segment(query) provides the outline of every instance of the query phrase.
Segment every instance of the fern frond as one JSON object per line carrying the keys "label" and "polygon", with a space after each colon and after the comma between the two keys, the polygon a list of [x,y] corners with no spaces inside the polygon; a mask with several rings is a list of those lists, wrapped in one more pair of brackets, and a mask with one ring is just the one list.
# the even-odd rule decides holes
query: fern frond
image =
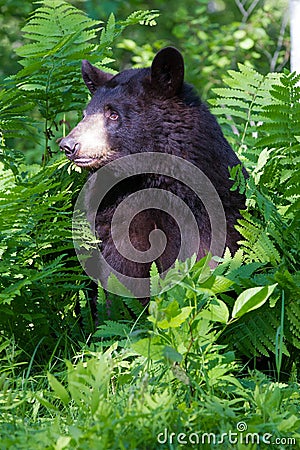
{"label": "fern frond", "polygon": [[130,25],[140,24],[142,25],[151,26],[155,26],[156,24],[156,18],[159,17],[159,11],[157,10],[146,10],[142,11],[140,10],[134,12],[129,15],[125,21],[120,21],[119,24],[122,27],[126,27]]}
{"label": "fern frond", "polygon": [[30,122],[33,123],[26,117],[26,113],[32,108],[32,103],[26,101],[25,96],[21,94],[17,91],[13,89],[3,89],[0,93],[0,137],[6,138],[13,137],[21,137],[27,134],[28,135],[30,131]]}
{"label": "fern frond", "polygon": [[124,296],[123,301],[130,311],[132,311],[135,316],[138,317],[142,312],[144,308],[140,301],[135,298],[125,297]]}
{"label": "fern frond", "polygon": [[236,227],[239,232],[244,239],[240,242],[245,253],[246,261],[251,262],[258,261],[262,263],[270,262],[273,266],[280,261],[280,255],[278,251],[275,247],[269,236],[268,230],[265,230],[262,224],[253,221],[253,218],[248,218],[248,220],[239,220],[239,223]]}
{"label": "fern frond", "polygon": [[298,348],[300,348],[300,307],[299,303],[295,300],[294,301],[290,301],[287,307],[287,316],[290,326],[290,331],[293,336],[293,344]]}
{"label": "fern frond", "polygon": [[[257,125],[263,118],[262,114],[264,106],[269,104],[271,96],[270,91],[272,85],[276,84],[278,75],[272,74],[265,76],[261,75],[253,69],[241,64],[239,64],[239,71],[229,71],[227,76],[223,78],[227,88],[219,88],[214,90],[218,97],[210,102],[213,104],[212,112],[217,115],[227,115],[226,122],[232,125],[234,129],[239,131],[239,147],[243,146],[247,148],[253,147],[259,132]],[[248,152],[245,153],[245,148],[242,156],[246,156],[250,161],[253,160],[253,155],[248,156]],[[253,129],[253,124],[256,124],[256,130]]]}
{"label": "fern frond", "polygon": [[156,264],[154,261],[151,265],[150,272],[150,295],[152,296],[157,295],[157,294],[159,291],[159,281],[160,277],[159,276],[159,272]]}
{"label": "fern frond", "polygon": [[85,335],[89,336],[90,335],[94,332],[94,327],[95,327],[91,309],[90,301],[89,300],[86,296],[83,291],[79,291],[79,298],[80,312],[82,324]]}
{"label": "fern frond", "polygon": [[109,320],[102,325],[100,325],[94,335],[94,336],[98,338],[100,337],[104,338],[111,337],[121,337],[126,338],[130,333],[130,327],[128,324]]}
{"label": "fern frond", "polygon": [[[280,322],[278,311],[274,315],[274,309],[270,309],[267,305],[257,311],[249,313],[242,319],[237,327],[232,330],[235,336],[234,340],[237,348],[249,357],[253,357],[253,355],[262,355],[269,357],[271,353],[275,353],[276,337],[276,332]],[[285,344],[283,344],[283,354],[290,355]]]}
{"label": "fern frond", "polygon": [[[65,79],[61,75],[60,69],[65,65],[66,56],[65,51],[73,48],[80,58],[89,55],[84,46],[89,44],[89,49],[96,50],[96,44],[91,45],[90,41],[96,38],[99,27],[99,22],[89,18],[85,14],[68,3],[58,0],[46,0],[41,2],[44,6],[35,10],[29,22],[23,29],[24,36],[27,40],[34,41],[26,44],[16,50],[17,54],[23,58],[20,62],[27,70],[27,72],[22,71],[15,77],[23,87],[32,80],[23,79],[24,75],[30,75],[30,68],[32,74],[38,69],[40,75],[48,72],[48,85],[52,78],[58,80]],[[73,59],[72,67],[77,61]],[[66,75],[70,75],[70,68]],[[39,62],[39,66],[35,67],[37,62]]]}
{"label": "fern frond", "polygon": [[[298,142],[296,137],[300,131],[300,120],[299,115],[300,107],[299,102],[300,96],[300,91],[296,81],[298,79],[292,74],[284,74],[286,73],[280,75],[277,83],[273,85],[269,91],[271,97],[268,102],[263,108],[263,114],[265,117],[265,121],[262,125],[262,130],[265,131],[269,139],[268,145],[278,148],[278,142],[282,148],[283,147],[287,148]],[[257,146],[265,146],[266,144],[265,140],[258,141]]]}
{"label": "fern frond", "polygon": [[[238,222],[237,228],[242,236],[241,245],[245,254],[246,261],[258,261],[262,263],[270,263],[274,266],[278,265],[282,259],[288,262],[295,268],[298,264],[295,258],[297,243],[297,225],[300,221],[296,206],[300,203],[298,166],[300,159],[300,148],[299,144],[300,128],[300,89],[297,84],[298,76],[287,72],[265,76],[260,75],[250,68],[240,65],[238,71],[230,71],[225,79],[226,88],[215,90],[219,97],[213,102],[216,107],[213,111],[217,114],[227,114],[226,121],[233,122],[233,128],[239,132],[235,137],[238,141],[240,157],[252,171],[246,185],[246,190],[248,213],[243,213],[244,220]],[[235,182],[234,187],[243,187],[236,171],[232,170],[231,175]]]}

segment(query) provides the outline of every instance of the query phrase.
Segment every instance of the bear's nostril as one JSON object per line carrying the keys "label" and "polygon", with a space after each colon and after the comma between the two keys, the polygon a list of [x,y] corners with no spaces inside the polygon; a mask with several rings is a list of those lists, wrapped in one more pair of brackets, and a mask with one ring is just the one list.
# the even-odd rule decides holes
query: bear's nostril
{"label": "bear's nostril", "polygon": [[65,152],[66,156],[71,159],[74,158],[80,147],[80,144],[77,142],[76,141],[65,138],[61,140],[60,145],[60,149]]}

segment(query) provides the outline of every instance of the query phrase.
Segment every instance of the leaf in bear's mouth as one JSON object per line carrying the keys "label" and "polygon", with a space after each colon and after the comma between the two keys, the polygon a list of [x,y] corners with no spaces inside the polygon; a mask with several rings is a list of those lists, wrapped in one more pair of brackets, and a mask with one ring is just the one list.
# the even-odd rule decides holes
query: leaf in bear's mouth
{"label": "leaf in bear's mouth", "polygon": [[73,161],[76,165],[81,166],[89,166],[95,162],[97,160],[94,158],[77,158]]}

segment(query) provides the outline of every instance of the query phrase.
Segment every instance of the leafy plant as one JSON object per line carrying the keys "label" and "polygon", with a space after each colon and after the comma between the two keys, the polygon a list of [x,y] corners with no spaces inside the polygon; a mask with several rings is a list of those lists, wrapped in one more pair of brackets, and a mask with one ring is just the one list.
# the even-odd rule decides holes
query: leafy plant
{"label": "leafy plant", "polygon": [[[28,434],[26,422],[17,424],[18,435],[13,436],[7,426],[1,428],[2,439],[0,447],[13,443],[21,449],[26,447],[73,448],[111,448],[150,449],[165,448],[166,444],[179,449],[183,437],[187,442],[187,448],[192,448],[196,443],[210,449],[220,440],[224,448],[233,448],[228,433],[238,433],[239,439],[244,439],[236,424],[240,422],[246,424],[248,433],[253,433],[257,436],[276,436],[279,440],[288,434],[290,441],[284,448],[292,448],[298,436],[299,422],[299,387],[295,384],[286,385],[272,382],[259,373],[253,372],[244,380],[234,357],[234,353],[223,345],[218,344],[218,338],[226,326],[239,315],[253,309],[273,295],[275,287],[250,289],[238,297],[232,310],[231,319],[229,309],[223,301],[218,298],[222,293],[230,293],[232,282],[221,275],[210,275],[208,271],[208,257],[197,263],[189,275],[170,290],[152,299],[147,320],[150,325],[145,337],[128,332],[126,344],[119,347],[117,342],[103,351],[97,342],[78,355],[76,363],[66,362],[66,369],[54,375],[49,371],[47,375],[50,391],[44,384],[34,391],[27,389],[23,395],[23,405],[27,403],[28,413],[35,411]],[[21,406],[15,399],[18,392],[13,385],[7,385],[5,390],[10,392],[4,404],[7,410],[6,419],[10,421],[10,410],[17,416]],[[121,324],[111,324],[119,334],[122,338]],[[182,263],[174,269],[173,276],[185,267]],[[57,419],[53,424],[53,414]]]}
{"label": "leafy plant", "polygon": [[[43,170],[32,166],[30,171],[24,166],[20,166],[17,182],[11,173],[5,171],[0,188],[1,194],[0,207],[1,225],[1,283],[0,301],[1,307],[1,329],[7,333],[13,331],[16,339],[24,342],[24,349],[30,354],[41,339],[44,345],[54,348],[62,329],[75,326],[76,320],[72,315],[79,292],[84,286],[87,279],[81,272],[74,251],[70,224],[72,200],[78,189],[74,187],[74,177],[66,176],[66,166],[57,160]],[[45,342],[44,336],[48,336]]]}
{"label": "leafy plant", "polygon": [[[251,170],[249,179],[242,187],[238,170],[234,170],[230,173],[236,181],[235,188],[241,187],[246,192],[248,207],[237,227],[242,237],[240,244],[244,254],[244,260],[248,263],[259,263],[259,273],[250,274],[252,280],[278,281],[285,294],[285,336],[291,345],[292,354],[298,355],[300,346],[299,331],[295,325],[299,323],[299,266],[297,256],[299,252],[299,175],[295,167],[300,156],[299,138],[299,100],[300,90],[298,86],[299,76],[287,73],[263,76],[244,66],[240,66],[240,72],[230,72],[225,81],[228,87],[224,89],[217,89],[218,98],[213,101],[215,114],[226,114],[230,124],[231,138],[237,141],[238,151],[246,166]],[[271,348],[266,340],[277,331],[282,319],[280,301],[272,303],[272,310],[265,307],[245,320],[240,328],[233,330],[240,348],[250,356],[255,347],[266,356]],[[222,108],[229,103],[230,107]],[[272,343],[272,353],[275,350]],[[292,350],[295,345],[297,350]]]}
{"label": "leafy plant", "polygon": [[[31,355],[34,350],[40,347],[37,357],[46,349],[46,353],[54,351],[59,344],[63,348],[68,340],[70,349],[82,335],[75,312],[77,304],[81,303],[82,318],[87,331],[93,330],[93,322],[90,317],[88,325],[89,307],[86,300],[90,280],[83,274],[74,252],[71,228],[73,203],[85,177],[67,169],[66,161],[55,156],[50,160],[54,146],[58,148],[54,138],[62,118],[62,133],[66,125],[66,112],[81,109],[88,97],[80,76],[80,60],[85,57],[101,65],[112,62],[110,45],[127,26],[140,23],[153,25],[157,12],[137,11],[119,23],[111,15],[97,42],[97,33],[100,29],[99,22],[88,18],[83,12],[66,2],[58,0],[45,0],[33,13],[23,30],[27,43],[17,49],[23,68],[6,83],[0,94],[1,102],[0,112],[1,152],[0,208],[1,224],[0,261],[1,279],[0,283],[1,327],[6,335],[14,334],[18,343],[22,338],[25,352]],[[37,152],[38,143],[32,140],[33,125],[43,127],[44,154],[42,170],[38,165],[24,165],[24,156],[10,147],[18,136],[28,143],[33,151]]]}
{"label": "leafy plant", "polygon": [[[159,28],[153,37],[146,29],[141,38],[138,29],[133,36],[128,36],[117,45],[123,49],[127,50],[132,57],[132,62],[138,67],[149,65],[154,54],[161,46],[173,44],[184,52],[186,67],[186,79],[194,85],[205,100],[214,96],[213,89],[222,85],[222,79],[229,69],[236,70],[239,62],[264,74],[270,72],[279,71],[288,66],[290,41],[289,36],[287,2],[281,0],[275,3],[271,1],[232,0],[212,2],[208,0],[187,0],[179,6],[175,0],[168,2],[168,6],[160,0],[156,0],[152,5],[160,9],[163,22],[159,21]],[[127,5],[122,4],[118,5],[119,10],[126,10]],[[147,2],[137,1],[138,9],[143,3],[147,8]],[[124,50],[119,55],[124,59]]]}

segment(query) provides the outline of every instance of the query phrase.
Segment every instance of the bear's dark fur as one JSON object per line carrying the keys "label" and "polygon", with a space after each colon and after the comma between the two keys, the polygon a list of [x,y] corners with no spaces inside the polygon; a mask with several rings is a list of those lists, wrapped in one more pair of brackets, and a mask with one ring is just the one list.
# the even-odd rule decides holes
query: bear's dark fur
{"label": "bear's dark fur", "polygon": [[[60,146],[74,163],[93,172],[110,162],[127,155],[148,152],[155,152],[171,154],[190,162],[198,168],[210,179],[220,198],[225,212],[227,225],[226,245],[233,253],[236,249],[239,235],[234,226],[239,215],[239,210],[245,208],[245,198],[236,191],[231,191],[232,181],[230,181],[228,168],[241,163],[226,140],[215,118],[201,101],[192,87],[184,82],[184,65],[182,56],[176,49],[169,47],[162,50],[155,56],[151,68],[125,70],[114,76],[96,68],[87,61],[83,61],[82,66],[83,79],[92,94],[92,98],[85,111],[83,120],[61,141]],[[138,191],[150,188],[164,189],[179,197],[188,205],[197,221],[201,239],[200,246],[194,249],[199,258],[205,255],[210,248],[211,228],[209,217],[202,202],[189,187],[189,179],[187,185],[171,177],[146,173],[140,175],[130,176],[130,166],[127,178],[111,189],[100,205],[96,217],[96,229],[101,242],[101,251],[104,257],[116,271],[132,277],[148,277],[151,262],[139,263],[130,260],[120,254],[115,248],[111,233],[110,224],[117,206],[129,195]],[[149,238],[150,231],[161,229],[165,234],[167,241],[164,252],[156,261],[161,273],[169,268],[176,260],[181,242],[180,232],[175,219],[165,212],[155,208],[147,208],[145,203],[145,209],[136,216],[129,228],[130,239],[134,247],[141,251],[145,251],[150,247]],[[193,235],[184,238],[193,240]]]}

